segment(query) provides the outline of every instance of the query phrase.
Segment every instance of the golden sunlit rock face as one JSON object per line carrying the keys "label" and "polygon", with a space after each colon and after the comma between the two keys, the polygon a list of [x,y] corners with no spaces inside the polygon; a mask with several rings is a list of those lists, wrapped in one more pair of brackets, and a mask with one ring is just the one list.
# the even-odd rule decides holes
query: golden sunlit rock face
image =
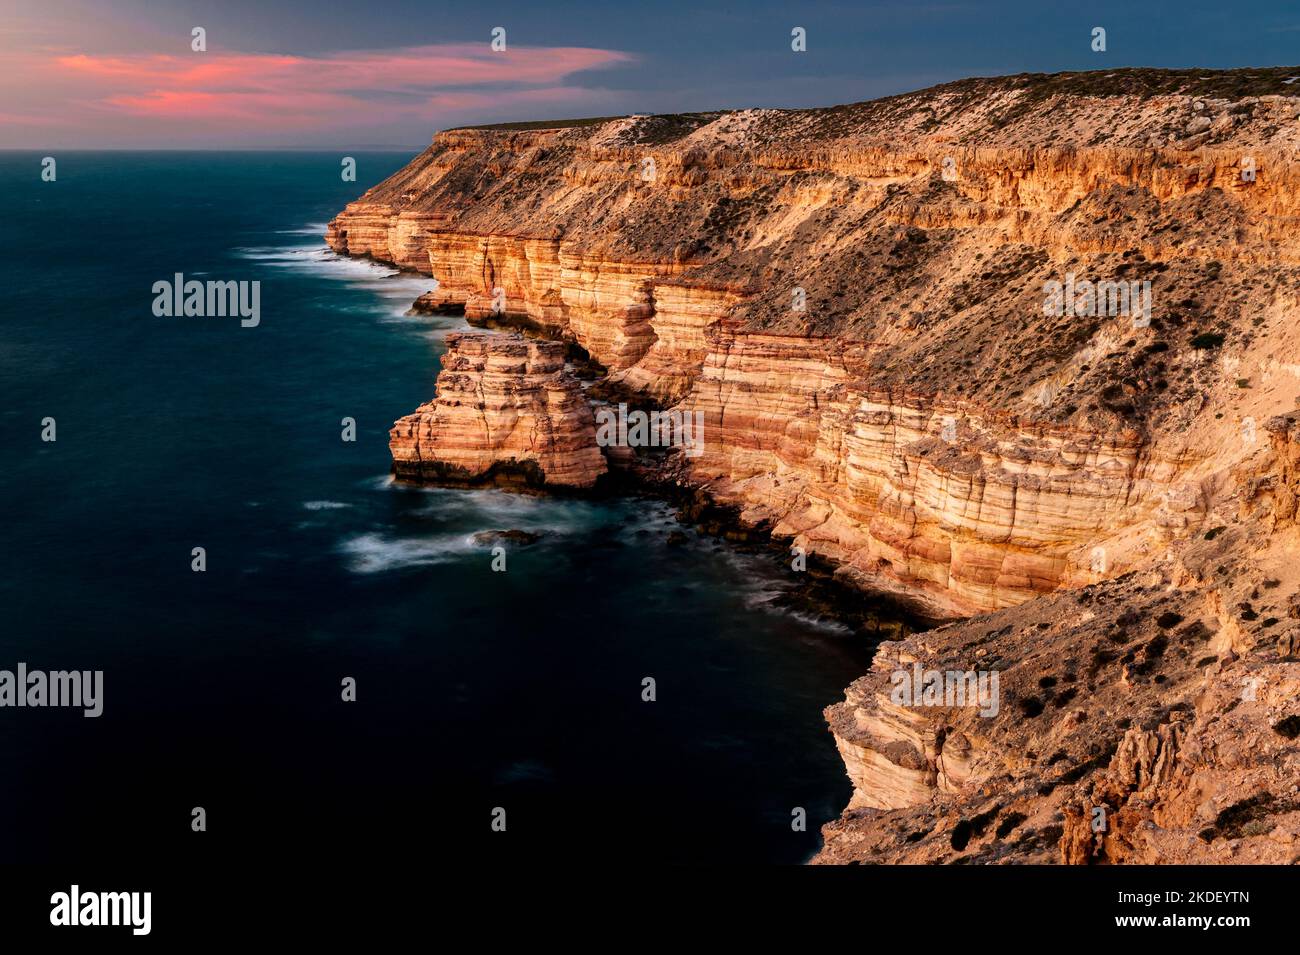
{"label": "golden sunlit rock face", "polygon": [[[1291,851],[1300,805],[1254,768],[1260,751],[1299,769],[1284,726],[1297,679],[1275,649],[1300,579],[1280,557],[1297,531],[1293,413],[1300,397],[1298,100],[1267,71],[1212,73],[1175,82],[1157,71],[973,80],[839,109],[640,116],[555,130],[447,130],[407,167],[348,206],[328,227],[331,248],[412,268],[439,280],[434,304],[463,308],[470,321],[510,321],[557,343],[452,335],[436,399],[393,428],[394,469],[404,478],[484,480],[510,470],[536,483],[589,488],[606,468],[581,388],[563,370],[562,342],[587,353],[618,392],[703,417],[701,453],[680,459],[684,479],[836,566],[839,576],[943,619],[991,613],[891,644],[828,716],[856,792],[844,819],[828,828],[822,861],[938,861],[965,853],[989,861],[1212,861],[1222,856],[1277,861]],[[914,662],[950,669],[1003,672],[998,715],[890,702],[891,675]],[[1239,787],[1265,787],[1272,807],[1220,816]],[[1100,839],[1085,825],[1094,804],[1109,806],[1113,824]],[[1229,711],[1244,678],[1264,680],[1269,691]],[[1193,729],[1217,740],[1213,752],[1188,737]],[[1254,813],[1250,834],[1230,821]]]}
{"label": "golden sunlit rock face", "polygon": [[606,471],[605,461],[596,444],[593,414],[577,382],[565,370],[563,344],[528,340],[516,335],[460,334],[448,334],[436,398],[397,422],[389,434],[395,473],[402,478],[453,483],[513,483],[537,486],[588,488]]}

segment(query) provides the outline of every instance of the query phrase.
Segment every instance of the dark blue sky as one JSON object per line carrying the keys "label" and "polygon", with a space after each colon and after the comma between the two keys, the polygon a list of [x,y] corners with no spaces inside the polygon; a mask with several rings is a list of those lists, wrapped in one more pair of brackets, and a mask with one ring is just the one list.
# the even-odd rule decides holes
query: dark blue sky
{"label": "dark blue sky", "polygon": [[[554,2],[482,3],[226,0],[207,2],[128,0],[1,0],[0,45],[7,50],[92,58],[77,65],[78,75],[114,88],[95,105],[100,114],[120,113],[118,124],[78,122],[88,145],[111,145],[115,130],[143,145],[346,145],[355,138],[404,145],[425,143],[434,128],[462,123],[552,118],[560,116],[767,106],[796,107],[858,101],[968,76],[1133,66],[1222,68],[1300,63],[1300,3],[790,2],[709,3],[662,0],[640,3]],[[331,112],[331,99],[313,100],[257,59],[240,61],[242,85],[196,86],[111,71],[101,60],[115,56],[140,58],[151,55],[190,56],[189,33],[196,24],[208,31],[208,57],[269,53],[308,58],[324,84],[342,74],[329,59],[345,51],[419,48],[424,61],[453,55],[463,44],[485,52],[493,26],[506,27],[509,49],[545,58],[550,50],[579,47],[606,52],[598,64],[565,60],[564,68],[521,76],[518,62],[486,59],[487,74],[453,85],[437,70],[406,85],[368,61],[357,87],[330,91],[373,106],[357,115],[336,108],[337,123],[306,119],[312,109]],[[72,85],[52,99],[21,80],[12,69],[0,81],[0,94],[20,104],[11,115],[0,101],[0,117],[18,121],[27,140],[77,138],[36,115],[87,107],[89,93]],[[806,27],[809,50],[798,55],[790,51],[790,29]],[[1095,25],[1107,29],[1107,53],[1092,52],[1090,34]],[[283,98],[297,93],[303,105],[297,116],[284,115]],[[212,111],[207,130],[185,122],[190,114]],[[11,130],[0,145],[18,145]]]}

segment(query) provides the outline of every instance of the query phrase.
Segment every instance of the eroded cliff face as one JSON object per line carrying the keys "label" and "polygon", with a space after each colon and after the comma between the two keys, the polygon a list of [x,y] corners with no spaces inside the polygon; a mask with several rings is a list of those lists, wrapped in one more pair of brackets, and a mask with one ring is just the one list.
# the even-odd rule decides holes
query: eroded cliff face
{"label": "eroded cliff face", "polygon": [[1015,605],[1036,594],[1101,579],[1109,569],[1094,549],[1123,527],[1138,538],[1112,549],[1128,563],[1139,549],[1152,550],[1203,513],[1199,488],[1184,483],[1203,457],[1181,446],[1168,450],[1151,447],[1136,428],[1118,428],[1102,432],[1039,421],[911,390],[905,383],[883,389],[863,382],[860,363],[871,350],[852,342],[723,332],[695,381],[691,402],[705,414],[705,452],[691,469],[720,499],[741,506],[748,520],[770,522],[775,532],[834,560],[845,575],[872,589],[889,591],[939,617]]}
{"label": "eroded cliff face", "polygon": [[[1198,658],[1219,666],[1241,635],[1229,607],[1242,595],[1196,557],[1207,533],[1266,555],[1295,523],[1294,459],[1270,429],[1300,398],[1300,342],[1293,318],[1300,275],[1300,174],[1295,69],[1240,71],[1133,71],[973,80],[844,108],[635,117],[556,129],[463,129],[438,133],[428,151],[342,212],[328,228],[331,247],[430,273],[440,283],[431,305],[464,308],[469,320],[513,323],[584,349],[606,372],[601,387],[703,417],[702,453],[679,459],[684,479],[834,564],[851,582],[900,597],[936,618],[992,614],[891,647],[830,718],[858,794],[841,830],[831,829],[823,858],[938,859],[1029,812],[1000,805],[995,827],[971,801],[1013,768],[1027,780],[1046,763],[1074,778],[1050,790],[1085,800],[1084,783],[1121,814],[1191,758],[1184,728],[1148,712],[1175,686],[1191,691]],[[446,464],[478,477],[524,453],[491,418],[548,421],[552,483],[586,486],[604,466],[571,383],[541,403],[526,367],[515,390],[481,366],[439,385],[439,398],[393,430],[397,473],[436,479]],[[1028,699],[1032,662],[1060,658],[1091,695],[1114,722],[1119,738],[1044,719],[952,725],[925,711],[881,704],[879,681],[907,659],[949,661],[977,644],[1008,669],[1011,699]],[[1146,617],[1218,600],[1211,647],[1156,683],[1117,676],[1154,645],[1198,651],[1199,631],[1178,643]],[[1013,855],[1094,861],[1078,829],[1079,805],[1037,795],[1037,834]],[[889,817],[858,828],[855,813],[899,813],[900,827],[940,804],[968,814],[884,838]],[[1143,616],[1114,630],[1066,591],[1079,588]],[[1121,646],[1119,667],[1079,657],[1082,645],[1142,631]],[[1198,698],[1177,713],[1222,728],[1226,715]],[[1112,840],[1105,858],[1157,858],[1160,846],[1124,850]],[[944,824],[966,821],[965,836],[943,841]],[[1053,309],[1049,283],[1071,290]]]}
{"label": "eroded cliff face", "polygon": [[[828,708],[827,717],[856,790],[844,818],[827,826],[820,862],[1280,863],[1300,862],[1300,573],[1292,563],[1300,538],[1292,518],[1298,414],[1270,423],[1270,443],[1238,475],[1231,496],[1241,519],[1175,545],[1166,558],[1120,577],[882,646],[870,673],[850,686],[845,701]],[[998,673],[1000,688],[996,712],[939,698],[921,705],[897,689],[917,668],[926,673]]]}
{"label": "eroded cliff face", "polygon": [[[972,81],[853,107],[632,118],[559,130],[448,130],[405,169],[352,204],[329,226],[328,242],[341,253],[366,254],[434,275],[444,304],[463,305],[469,319],[509,318],[580,345],[632,394],[706,413],[706,454],[688,464],[709,491],[841,564],[847,577],[906,596],[937,616],[996,609],[1133,566],[1206,517],[1201,482],[1222,467],[1194,426],[1214,394],[1232,388],[1295,302],[1300,175],[1289,156],[1299,143],[1289,86],[1267,71],[1254,84],[1223,73],[1105,80],[1096,76]],[[1044,315],[1044,283],[1067,278],[1151,283],[1149,323],[1128,314]],[[1191,339],[1204,332],[1227,335],[1222,350],[1193,349]],[[1246,413],[1217,409],[1222,433],[1235,436]],[[1231,350],[1232,368],[1213,360]]]}
{"label": "eroded cliff face", "polygon": [[594,417],[577,381],[565,369],[565,347],[559,343],[524,339],[517,335],[454,333],[447,335],[435,399],[395,423],[389,437],[395,472],[400,478],[441,483],[499,483],[558,488],[590,488],[606,470],[605,460],[596,444]]}

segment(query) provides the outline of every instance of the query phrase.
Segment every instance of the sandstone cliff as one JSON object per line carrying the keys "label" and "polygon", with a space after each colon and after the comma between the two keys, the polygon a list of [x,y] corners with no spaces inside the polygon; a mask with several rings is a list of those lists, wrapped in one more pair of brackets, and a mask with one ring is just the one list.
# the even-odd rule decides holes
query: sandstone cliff
{"label": "sandstone cliff", "polygon": [[[1120,577],[884,645],[869,674],[850,686],[845,701],[828,708],[827,717],[854,784],[854,797],[842,819],[828,826],[819,862],[1295,863],[1300,861],[1300,578],[1292,557],[1300,543],[1292,508],[1299,414],[1270,423],[1271,448],[1259,457],[1260,470],[1242,470],[1232,492],[1239,519],[1177,545],[1166,558]],[[989,718],[973,706],[899,706],[892,675],[917,667],[938,672],[997,671],[1000,677],[1000,712]]]}
{"label": "sandstone cliff", "polygon": [[[1295,524],[1295,457],[1276,429],[1300,396],[1300,345],[1292,320],[1300,266],[1297,68],[1240,71],[1132,71],[972,80],[849,107],[632,117],[554,129],[447,130],[403,170],[350,205],[328,227],[331,247],[426,272],[439,279],[438,307],[463,307],[470,320],[515,323],[585,351],[606,375],[601,387],[704,416],[703,453],[680,460],[684,475],[720,501],[833,562],[848,581],[904,598],[936,618],[989,614],[891,646],[829,717],[858,792],[844,822],[829,831],[824,860],[1016,856],[1076,860],[1214,856],[1217,841],[1143,842],[1146,823],[1187,835],[1212,811],[1243,817],[1216,794],[1243,782],[1188,744],[1188,731],[1217,733],[1244,765],[1265,750],[1290,767],[1292,739],[1266,725],[1296,701],[1290,663],[1251,661],[1235,643],[1265,646],[1243,630],[1232,606],[1288,600],[1295,587],[1280,569],[1261,571]],[[578,399],[540,403],[530,386],[517,398],[482,365],[393,431],[397,472],[437,478],[446,463],[478,477],[522,451],[450,400],[456,388],[494,394],[472,404],[549,422],[552,483],[588,484],[600,469]],[[979,650],[1005,673],[1010,703],[991,719],[882,704],[881,681],[908,660],[974,669]],[[1240,665],[1250,674],[1267,665],[1268,703],[1230,706]],[[1106,282],[1110,294],[1051,309],[1049,287]],[[1124,833],[1102,844],[1078,822],[1104,804]],[[1005,840],[1022,827],[1035,836],[1008,853]],[[1189,622],[1173,634],[1156,622],[1171,613]],[[1141,814],[1136,803],[1179,807]],[[1274,785],[1271,806],[1290,805]]]}
{"label": "sandstone cliff", "polygon": [[[1011,606],[1037,594],[1094,580],[1093,549],[1132,527],[1124,546],[1108,546],[1108,574],[1164,548],[1168,528],[1204,523],[1199,483],[1217,468],[1202,420],[1214,412],[1234,435],[1252,403],[1233,391],[1250,368],[1277,358],[1272,337],[1293,304],[1300,177],[1290,157],[1300,142],[1287,70],[1255,75],[1144,73],[969,81],[891,99],[835,109],[637,117],[559,130],[448,130],[405,169],[352,204],[329,226],[330,245],[434,274],[444,302],[463,306],[471,320],[499,312],[579,344],[628,390],[706,413],[707,454],[691,465],[713,493],[840,563],[855,580],[912,596],[931,613],[949,615]],[[1150,323],[1138,328],[1130,316],[1043,316],[1043,284],[1069,275],[1153,283]],[[1194,349],[1191,340],[1206,333],[1226,336],[1218,350]]]}
{"label": "sandstone cliff", "polygon": [[395,472],[400,478],[447,483],[494,483],[583,488],[591,487],[606,470],[605,461],[596,444],[593,414],[578,383],[565,369],[563,344],[528,340],[516,335],[448,334],[435,399],[395,423],[389,437]]}

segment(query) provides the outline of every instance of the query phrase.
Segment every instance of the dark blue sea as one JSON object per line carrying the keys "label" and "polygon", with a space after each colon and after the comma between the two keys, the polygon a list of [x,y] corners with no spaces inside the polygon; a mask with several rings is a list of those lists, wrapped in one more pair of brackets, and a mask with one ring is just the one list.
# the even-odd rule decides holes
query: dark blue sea
{"label": "dark blue sea", "polygon": [[[414,489],[390,481],[387,432],[393,421],[432,397],[443,336],[464,320],[405,314],[428,280],[328,253],[321,236],[332,214],[411,158],[405,154],[358,153],[358,183],[342,182],[338,153],[57,153],[57,181],[42,182],[40,154],[0,152],[0,502],[0,668],[103,670],[103,716],[91,720],[75,709],[0,708],[0,862],[87,862],[398,858],[420,862],[799,863],[818,848],[820,825],[843,809],[851,790],[821,714],[868,665],[870,650],[839,625],[775,606],[787,579],[779,562],[695,534],[672,546],[673,510],[655,499],[563,500],[493,491]],[[188,278],[261,281],[260,325],[242,329],[238,318],[155,317],[153,282]],[[531,547],[511,545],[502,574],[475,532],[514,528],[542,535]],[[343,417],[357,421],[357,441],[341,441]],[[206,549],[206,572],[191,570],[193,547]],[[207,831],[191,831],[193,808],[206,810]],[[642,702],[642,678],[656,680],[657,700]],[[794,808],[807,809],[807,831],[792,831]],[[55,418],[56,441],[42,441],[42,419]],[[356,680],[356,702],[342,701],[342,680]],[[493,808],[505,808],[506,831],[492,831]]]}

